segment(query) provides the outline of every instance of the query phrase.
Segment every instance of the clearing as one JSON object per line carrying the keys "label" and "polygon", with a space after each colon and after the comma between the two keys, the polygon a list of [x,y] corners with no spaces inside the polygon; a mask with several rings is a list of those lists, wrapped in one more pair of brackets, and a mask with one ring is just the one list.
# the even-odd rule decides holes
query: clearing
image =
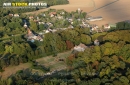
{"label": "clearing", "polygon": [[[58,69],[62,69],[66,68],[66,62],[65,62],[67,57],[71,54],[72,51],[69,51],[65,52],[57,54],[57,56],[53,57],[54,56],[49,56],[38,59],[35,60],[39,63],[38,64],[44,65],[45,67],[49,67],[50,68],[50,72],[51,71]],[[59,61],[59,59],[63,59],[65,61]]]}
{"label": "clearing", "polygon": [[[71,53],[73,51],[67,51],[62,53],[56,54],[58,55],[54,57],[52,56],[48,56],[41,58],[35,60],[40,64],[45,66],[46,67],[50,67],[50,69],[51,71],[59,69],[65,69],[66,67],[66,63],[63,61],[58,61],[59,58],[61,58],[65,60],[67,56],[68,57]],[[2,79],[6,79],[7,78],[13,74],[15,74],[17,71],[22,70],[29,68],[31,68],[31,63],[25,63],[21,64],[17,66],[10,66],[4,69],[6,70],[4,72],[0,72],[0,77],[1,75]],[[44,73],[42,71],[33,69],[32,71],[35,72]]]}

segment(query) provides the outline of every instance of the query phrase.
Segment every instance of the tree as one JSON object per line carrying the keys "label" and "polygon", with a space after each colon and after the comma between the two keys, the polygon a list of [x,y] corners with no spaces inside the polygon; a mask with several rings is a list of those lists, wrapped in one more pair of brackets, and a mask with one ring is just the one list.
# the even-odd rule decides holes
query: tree
{"label": "tree", "polygon": [[[19,65],[19,63],[18,56],[15,56],[14,59],[15,65]],[[20,57],[21,57],[21,56],[20,55]]]}
{"label": "tree", "polygon": [[118,22],[117,25],[117,29],[124,29],[125,27],[125,22]]}
{"label": "tree", "polygon": [[130,82],[129,81],[127,78],[128,77],[122,76],[118,79],[126,85]]}
{"label": "tree", "polygon": [[5,48],[5,52],[8,53],[12,53],[13,51],[13,47],[10,45],[6,45]]}
{"label": "tree", "polygon": [[44,26],[45,25],[41,24],[38,26],[40,31],[45,30]]}
{"label": "tree", "polygon": [[13,53],[20,55],[21,53],[21,48],[17,45],[20,43],[12,43],[13,49]]}
{"label": "tree", "polygon": [[12,78],[8,78],[7,83],[7,85],[13,85],[13,79]]}
{"label": "tree", "polygon": [[66,41],[67,49],[70,49],[74,47],[73,43],[70,41]]}
{"label": "tree", "polygon": [[5,59],[4,59],[0,61],[0,66],[1,64],[2,69],[6,67],[7,65]]}
{"label": "tree", "polygon": [[118,80],[114,80],[113,83],[115,85],[122,85],[122,82]]}
{"label": "tree", "polygon": [[0,20],[0,27],[3,27],[4,25],[3,20]]}
{"label": "tree", "polygon": [[91,38],[90,36],[83,34],[81,34],[81,42],[85,44],[90,45],[92,43]]}
{"label": "tree", "polygon": [[95,79],[88,80],[88,85],[100,85],[101,83],[100,79],[98,78],[93,78]]}
{"label": "tree", "polygon": [[15,63],[14,58],[11,58],[10,61],[10,65],[13,65],[11,66],[15,65]]}
{"label": "tree", "polygon": [[30,21],[30,27],[33,31],[37,31],[38,29],[36,22],[35,22],[31,20]]}
{"label": "tree", "polygon": [[5,49],[4,45],[1,43],[0,44],[0,53],[4,53]]}
{"label": "tree", "polygon": [[119,61],[120,63],[120,67],[121,69],[125,69],[125,64],[126,66],[125,62],[121,61]]}

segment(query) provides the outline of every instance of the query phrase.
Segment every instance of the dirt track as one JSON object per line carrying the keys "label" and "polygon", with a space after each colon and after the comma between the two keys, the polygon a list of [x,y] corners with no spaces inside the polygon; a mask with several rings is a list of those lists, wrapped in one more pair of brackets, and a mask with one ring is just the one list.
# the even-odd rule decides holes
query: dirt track
{"label": "dirt track", "polygon": [[[126,20],[130,20],[130,9],[129,11],[130,7],[130,0],[109,0],[110,1],[112,1],[108,3],[110,3],[116,1],[115,3],[110,4],[106,6],[105,6],[106,4],[108,2],[108,0],[103,0],[101,1],[103,2],[99,2],[102,0],[96,0],[95,1],[97,7],[96,8],[100,7],[98,8],[102,7],[101,9],[99,9],[89,14],[89,15],[96,16],[101,16],[105,19],[101,21],[92,22],[92,23],[97,24],[100,26],[107,23],[114,23]],[[105,7],[103,7],[102,6],[103,6]]]}
{"label": "dirt track", "polygon": [[[100,21],[93,22],[91,23],[96,24],[100,26],[107,23],[115,23],[120,21],[129,20],[130,20],[130,0],[69,0],[70,3],[66,5],[59,5],[50,7],[50,8],[57,9],[64,9],[69,12],[72,11],[74,11],[78,9],[79,8],[88,13],[89,13],[89,15],[94,16],[102,16],[104,20]],[[36,14],[40,13],[40,12],[48,10],[49,8],[47,9],[43,9],[38,11],[30,12],[28,13]],[[94,11],[95,9],[97,9],[99,10]],[[99,9],[97,8],[101,8]],[[90,14],[89,12],[90,12],[91,12]],[[92,12],[91,11],[93,11],[93,12]]]}

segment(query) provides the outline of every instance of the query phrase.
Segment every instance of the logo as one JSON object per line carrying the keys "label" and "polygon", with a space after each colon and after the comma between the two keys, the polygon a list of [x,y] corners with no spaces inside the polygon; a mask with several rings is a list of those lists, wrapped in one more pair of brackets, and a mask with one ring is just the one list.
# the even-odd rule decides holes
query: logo
{"label": "logo", "polygon": [[9,3],[3,3],[3,8],[22,8],[20,7],[28,8],[39,7],[44,8],[42,7],[47,7],[47,3],[35,3],[21,2],[11,2]]}

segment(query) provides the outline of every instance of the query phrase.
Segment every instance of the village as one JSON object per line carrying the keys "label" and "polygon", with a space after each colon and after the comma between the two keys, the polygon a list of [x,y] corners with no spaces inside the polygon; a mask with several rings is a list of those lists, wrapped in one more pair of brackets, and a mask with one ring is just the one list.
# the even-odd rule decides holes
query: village
{"label": "village", "polygon": [[[73,12],[73,16],[72,14],[67,17],[67,13],[68,14],[65,10],[58,10],[52,9],[49,11],[44,12],[36,16],[37,15],[29,15],[28,17],[29,21],[31,20],[37,24],[38,26],[41,25],[41,26],[47,28],[43,30],[42,29],[39,33],[38,31],[36,36],[36,33],[33,33],[28,23],[31,23],[24,20],[24,24],[23,27],[27,30],[27,34],[26,35],[27,41],[35,42],[34,41],[36,40],[41,41],[45,40],[43,38],[45,33],[53,32],[51,33],[53,33],[59,30],[61,30],[72,29],[76,27],[85,28],[89,28],[91,33],[95,32],[96,33],[107,31],[111,28],[116,28],[116,24],[111,23],[107,23],[101,27],[97,26],[99,25],[93,24],[89,24],[95,21],[103,20],[103,17],[99,16],[93,17],[85,14],[88,14],[84,12],[83,12],[82,11],[79,7],[76,11],[77,12]],[[8,15],[14,17],[18,18],[21,16],[18,14],[10,14]],[[59,21],[59,26],[56,26],[54,22],[56,21],[57,24]],[[84,17],[83,14],[83,13],[84,13]],[[66,25],[65,27],[63,26]],[[53,20],[55,21],[52,21]],[[60,23],[61,22],[63,23]]]}
{"label": "village", "polygon": [[[95,21],[103,20],[103,17],[99,16],[94,17],[87,15],[88,14],[84,12],[79,8],[75,11],[77,12],[70,13],[70,16],[68,13],[69,16],[67,17],[67,12],[64,10],[59,10],[51,9],[48,11],[42,13],[38,15],[29,15],[28,17],[29,21],[33,21],[35,23],[39,26],[41,25],[42,26],[42,30],[45,26],[45,29],[40,31],[38,31],[38,30],[34,32],[33,30],[33,33],[28,23],[31,23],[26,21],[28,20],[24,20],[24,25],[22,26],[26,29],[27,33],[25,36],[26,40],[32,42],[32,43],[36,41],[42,41],[44,40],[44,36],[45,34],[50,32],[53,33],[57,32],[58,30],[63,31],[69,29],[75,29],[73,28],[78,27],[82,29],[87,28],[89,28],[91,34],[99,33],[108,31],[112,28],[116,28],[116,24],[108,23],[104,25],[102,25],[102,27],[97,26],[99,25],[93,24],[89,24],[92,23]],[[88,47],[84,44],[80,43],[79,45],[74,47],[73,49],[76,51],[77,51],[81,52],[80,51],[84,52],[84,50]],[[15,14],[10,14],[8,15],[14,17],[18,18],[21,15]],[[100,41],[99,43],[98,39],[96,39],[95,38],[94,45],[99,45]],[[58,23],[59,21],[59,26],[57,26],[56,27],[55,22]],[[84,15],[84,16],[81,15],[85,14]],[[63,26],[66,25],[65,27]],[[55,21],[52,21],[53,20]],[[63,23],[60,23],[61,22]],[[65,23],[67,24],[64,24]]]}

